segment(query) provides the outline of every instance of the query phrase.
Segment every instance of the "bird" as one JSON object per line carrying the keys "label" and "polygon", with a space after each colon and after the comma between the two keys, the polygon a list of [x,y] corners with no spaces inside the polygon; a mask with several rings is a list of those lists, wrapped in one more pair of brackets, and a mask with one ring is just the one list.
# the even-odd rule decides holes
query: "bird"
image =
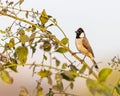
{"label": "bird", "polygon": [[83,29],[82,28],[78,28],[76,32],[75,30],[76,36],[76,37],[75,41],[77,49],[80,53],[84,55],[83,61],[84,60],[86,56],[90,58],[94,65],[92,66],[95,66],[96,69],[98,69],[98,65],[96,63],[94,59],[94,54],[89,42]]}

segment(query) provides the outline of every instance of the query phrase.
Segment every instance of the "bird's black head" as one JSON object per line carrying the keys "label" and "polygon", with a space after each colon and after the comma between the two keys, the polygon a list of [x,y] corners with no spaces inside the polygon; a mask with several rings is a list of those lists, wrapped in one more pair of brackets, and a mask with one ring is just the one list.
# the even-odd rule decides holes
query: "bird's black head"
{"label": "bird's black head", "polygon": [[84,35],[84,30],[81,28],[79,28],[76,32],[75,30],[76,34],[76,38],[84,37],[85,33]]}

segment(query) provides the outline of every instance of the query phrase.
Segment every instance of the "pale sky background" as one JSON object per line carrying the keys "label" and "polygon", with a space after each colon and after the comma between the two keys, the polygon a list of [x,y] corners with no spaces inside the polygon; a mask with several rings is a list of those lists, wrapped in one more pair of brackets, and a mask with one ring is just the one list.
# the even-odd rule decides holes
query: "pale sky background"
{"label": "pale sky background", "polygon": [[[39,10],[39,12],[45,9],[47,13],[57,19],[58,23],[70,39],[70,47],[73,51],[77,51],[75,45],[75,31],[80,27],[82,27],[84,29],[88,39],[93,49],[95,56],[96,61],[98,62],[105,61],[107,62],[116,55],[120,56],[120,42],[119,44],[120,38],[120,11],[119,13],[120,7],[120,0],[25,0],[25,1],[22,8],[30,10],[32,8],[36,9],[34,10]],[[13,74],[17,77],[14,82],[18,84],[16,85],[7,85],[0,82],[0,94],[3,94],[3,96],[8,96],[8,94],[12,94],[14,96],[13,93],[14,91],[7,92],[4,90],[9,90],[12,88],[14,89],[15,86],[17,86],[17,91],[21,85],[20,85],[17,83],[22,82],[22,85],[26,85],[28,88],[33,86],[33,84],[30,85],[30,82],[34,81],[29,79],[29,82],[24,81],[24,79],[23,75]],[[3,22],[2,25],[3,25],[10,21],[8,21],[2,20],[1,22]],[[85,96],[85,93],[78,92],[78,90],[75,91],[79,93],[80,93],[81,96]],[[28,75],[24,77],[26,78],[30,78],[29,74]],[[7,89],[1,90],[3,89],[2,86],[3,86]],[[23,71],[19,73],[22,74],[24,74]],[[55,33],[55,35],[59,36],[60,35]],[[14,1],[18,1],[16,0],[11,0]],[[29,69],[28,71],[28,72],[25,73],[29,73]],[[0,22],[0,26],[1,26],[1,23]],[[19,82],[17,81],[18,79],[19,81]],[[21,69],[22,70],[25,68]],[[1,20],[1,16],[0,19]]]}
{"label": "pale sky background", "polygon": [[96,59],[100,59],[101,58],[105,59],[106,58],[104,57],[109,58],[109,56],[113,56],[119,54],[120,49],[120,45],[119,41],[120,39],[119,35],[120,29],[119,24],[120,26],[120,11],[119,13],[120,5],[119,6],[120,2],[119,0],[51,0],[30,0],[25,0],[24,4],[25,6],[24,7],[25,9],[29,9],[33,8],[37,10],[41,11],[44,9],[46,9],[47,13],[51,15],[57,19],[58,23],[70,39],[70,45],[72,50],[76,50],[75,46],[74,45],[75,31],[80,27],[82,27],[85,31],[88,39],[93,49]]}

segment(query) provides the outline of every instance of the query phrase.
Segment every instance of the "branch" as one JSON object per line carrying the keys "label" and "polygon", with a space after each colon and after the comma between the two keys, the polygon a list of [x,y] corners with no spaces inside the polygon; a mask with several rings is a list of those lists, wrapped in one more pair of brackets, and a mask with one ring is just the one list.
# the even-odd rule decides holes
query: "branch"
{"label": "branch", "polygon": [[[26,23],[35,27],[41,30],[41,31],[46,33],[49,34],[50,37],[56,42],[66,49],[67,49],[70,54],[80,62],[83,64],[85,64],[89,70],[91,69],[89,65],[75,54],[74,53],[71,49],[67,47],[54,36],[52,34],[48,33],[46,29],[45,28],[41,28],[41,27],[33,23],[23,19],[16,16],[11,15],[6,13],[2,11],[0,11],[0,14],[14,19],[17,20],[21,21],[22,22]],[[92,72],[92,74],[97,80],[97,76],[95,72]],[[74,55],[73,56],[73,54],[74,54]]]}
{"label": "branch", "polygon": [[[39,66],[44,67],[51,68],[57,70],[64,71],[64,70],[56,67],[47,65],[39,64],[25,64],[25,66],[30,66],[30,67],[34,65],[36,67],[41,67]],[[4,66],[4,69],[10,68],[11,67],[22,66],[24,65],[18,64],[14,64],[10,65]]]}

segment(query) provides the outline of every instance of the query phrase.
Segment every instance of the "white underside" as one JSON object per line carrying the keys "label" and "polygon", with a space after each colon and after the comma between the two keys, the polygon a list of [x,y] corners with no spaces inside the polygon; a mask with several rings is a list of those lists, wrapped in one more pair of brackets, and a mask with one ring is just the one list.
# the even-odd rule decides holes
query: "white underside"
{"label": "white underside", "polygon": [[82,43],[82,38],[80,39],[76,39],[76,46],[78,50],[79,51],[81,51],[79,52],[85,55],[85,53],[89,52],[84,48],[84,47]]}
{"label": "white underside", "polygon": [[78,50],[80,53],[89,57],[92,59],[93,57],[91,53],[83,46],[82,42],[82,38],[78,38],[80,39],[76,39],[76,46]]}

